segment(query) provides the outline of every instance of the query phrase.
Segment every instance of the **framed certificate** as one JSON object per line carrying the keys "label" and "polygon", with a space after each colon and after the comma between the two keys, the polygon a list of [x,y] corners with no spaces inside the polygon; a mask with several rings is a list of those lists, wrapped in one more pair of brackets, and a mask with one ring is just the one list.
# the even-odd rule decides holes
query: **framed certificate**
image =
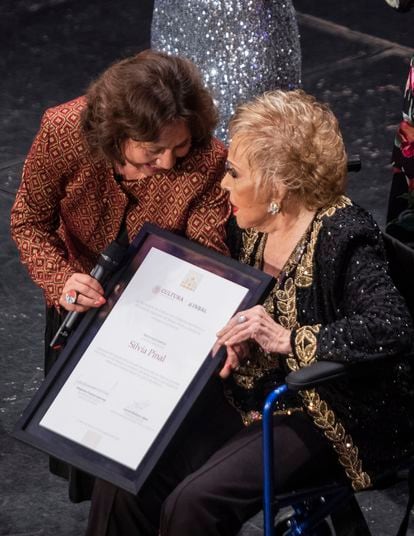
{"label": "framed certificate", "polygon": [[15,437],[93,475],[111,482],[133,493],[137,493],[212,374],[219,368],[224,356],[224,348],[213,358],[211,352],[217,333],[238,310],[245,309],[263,301],[273,281],[267,274],[216,253],[184,238],[146,223],[129,248],[119,270],[108,283],[106,290],[107,303],[99,309],[90,310],[73,333],[59,358],[18,422],[14,433]]}

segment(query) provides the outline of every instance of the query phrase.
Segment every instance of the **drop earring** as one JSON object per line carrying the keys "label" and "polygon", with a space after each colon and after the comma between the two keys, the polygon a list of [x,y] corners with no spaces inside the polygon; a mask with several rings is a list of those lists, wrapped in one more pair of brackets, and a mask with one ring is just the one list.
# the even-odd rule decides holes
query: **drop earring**
{"label": "drop earring", "polygon": [[271,201],[268,208],[268,213],[272,215],[273,216],[280,212],[280,206],[277,202],[273,201]]}

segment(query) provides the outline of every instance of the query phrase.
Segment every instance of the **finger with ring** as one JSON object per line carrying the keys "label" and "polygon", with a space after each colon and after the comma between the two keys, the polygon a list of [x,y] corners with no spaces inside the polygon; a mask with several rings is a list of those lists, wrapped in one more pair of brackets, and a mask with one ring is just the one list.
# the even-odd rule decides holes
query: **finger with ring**
{"label": "finger with ring", "polygon": [[67,291],[64,298],[66,303],[69,304],[76,304],[78,296],[78,292],[75,290],[70,290],[68,291]]}
{"label": "finger with ring", "polygon": [[244,315],[240,315],[237,320],[238,325],[239,324],[243,323],[247,321],[247,317]]}

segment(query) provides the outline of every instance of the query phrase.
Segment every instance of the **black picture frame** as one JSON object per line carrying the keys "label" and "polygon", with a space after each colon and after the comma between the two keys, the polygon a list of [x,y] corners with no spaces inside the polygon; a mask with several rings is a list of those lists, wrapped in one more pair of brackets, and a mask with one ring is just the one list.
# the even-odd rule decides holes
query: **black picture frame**
{"label": "black picture frame", "polygon": [[216,371],[225,356],[222,348],[213,359],[210,351],[200,368],[189,384],[184,394],[169,417],[138,467],[134,470],[95,451],[47,429],[39,424],[44,415],[63,386],[107,316],[121,295],[114,290],[126,285],[136,271],[151,248],[155,247],[249,289],[237,310],[242,310],[253,306],[263,301],[274,283],[274,279],[261,271],[215,252],[183,237],[146,223],[128,249],[119,269],[106,285],[105,292],[107,303],[99,309],[89,310],[84,316],[46,378],[18,421],[13,432],[15,438],[51,455],[90,474],[110,482],[134,494],[138,492],[207,382]]}

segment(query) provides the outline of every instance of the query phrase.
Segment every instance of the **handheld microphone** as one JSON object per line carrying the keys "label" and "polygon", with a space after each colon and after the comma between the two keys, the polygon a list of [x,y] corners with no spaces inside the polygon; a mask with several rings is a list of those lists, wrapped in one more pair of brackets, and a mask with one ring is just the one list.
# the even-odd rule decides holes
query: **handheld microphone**
{"label": "handheld microphone", "polygon": [[[102,284],[106,281],[109,275],[116,271],[126,251],[127,247],[120,244],[116,241],[113,241],[100,255],[97,263],[90,273],[90,276],[94,278]],[[50,347],[54,349],[59,349],[66,340],[74,327],[79,317],[82,313],[75,311],[69,311],[63,321],[50,344]]]}

